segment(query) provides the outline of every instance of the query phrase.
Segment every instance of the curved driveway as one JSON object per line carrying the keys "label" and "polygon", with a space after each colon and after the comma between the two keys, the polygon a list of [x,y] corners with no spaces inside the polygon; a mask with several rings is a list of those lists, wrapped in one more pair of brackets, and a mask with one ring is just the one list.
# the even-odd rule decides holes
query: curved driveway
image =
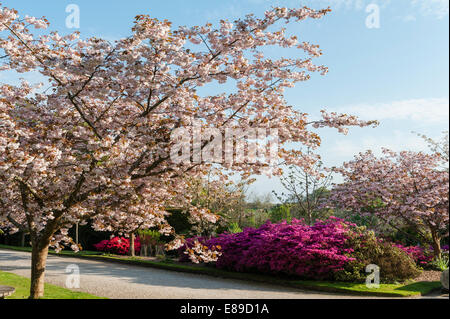
{"label": "curved driveway", "polygon": [[[201,275],[162,270],[159,269],[72,258],[49,255],[46,271],[46,282],[60,286],[65,287],[67,276],[65,269],[70,265],[76,264],[80,271],[80,288],[72,290],[85,292],[104,297],[126,299],[130,298],[147,299],[277,299],[290,299],[359,298],[361,297],[345,296],[336,294],[313,292],[273,285],[248,282],[238,280],[224,279]],[[0,270],[14,273],[26,277],[30,276],[31,253],[6,250],[0,250]]]}

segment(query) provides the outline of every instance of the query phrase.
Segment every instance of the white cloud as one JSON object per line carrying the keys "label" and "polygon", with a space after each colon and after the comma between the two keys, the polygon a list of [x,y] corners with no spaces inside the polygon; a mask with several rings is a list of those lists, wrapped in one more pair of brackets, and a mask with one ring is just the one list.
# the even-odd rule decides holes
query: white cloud
{"label": "white cloud", "polygon": [[46,84],[48,82],[47,78],[43,76],[43,75],[36,71],[34,71],[23,73],[19,73],[13,70],[7,70],[9,71],[4,71],[0,73],[0,82],[11,85],[18,85],[21,83],[21,79],[23,79],[27,81],[32,84],[42,83]]}
{"label": "white cloud", "polygon": [[[400,6],[402,12],[409,11],[413,11],[406,14],[404,18],[407,21],[414,21],[417,15],[429,15],[434,16],[440,19],[443,18],[449,14],[449,0],[368,0],[303,0],[301,4],[316,8],[330,6],[334,10],[351,10],[362,11],[370,4],[377,4],[383,9],[389,6]],[[246,0],[247,3],[260,5],[269,4],[277,6],[298,6],[298,0]]]}
{"label": "white cloud", "polygon": [[339,112],[357,115],[358,116],[363,119],[392,120],[405,120],[421,122],[427,124],[431,124],[448,123],[449,109],[449,98],[430,98],[428,99],[414,99],[399,101],[395,101],[387,103],[373,104],[364,104],[345,107],[337,110]]}
{"label": "white cloud", "polygon": [[412,2],[412,6],[417,8],[420,10],[422,14],[427,15],[431,15],[435,16],[440,19],[444,18],[444,17],[449,15],[449,0],[413,0]]}
{"label": "white cloud", "polygon": [[[366,148],[356,141],[355,141],[348,139],[341,139],[337,141],[337,143],[332,146],[329,152],[327,149],[323,149],[328,153],[334,154],[334,159],[338,160],[339,163],[343,158],[350,158],[359,153],[363,151],[368,148]],[[325,159],[327,158],[325,155],[321,156]]]}
{"label": "white cloud", "polygon": [[364,136],[359,138],[342,138],[335,144],[323,150],[323,156],[326,161],[326,153],[334,154],[332,166],[338,164],[343,160],[349,160],[359,153],[371,150],[377,155],[382,155],[382,148],[387,148],[396,151],[401,151],[405,150],[412,151],[427,151],[429,150],[428,146],[424,140],[411,132],[405,131],[395,130],[391,132],[383,132],[383,136],[375,130],[373,134]]}
{"label": "white cloud", "polygon": [[441,132],[448,128],[449,104],[449,98],[430,98],[428,99],[413,99],[386,103],[353,105],[337,109],[334,111],[355,115],[363,119],[371,120],[375,119],[380,120],[381,125],[374,129],[351,129],[347,137],[331,138],[325,140],[320,151],[327,165],[337,165],[352,158],[358,153],[371,150],[379,156],[383,147],[396,151],[406,150],[415,151],[429,151],[429,147],[424,140],[411,131],[423,133],[433,138],[439,139]]}
{"label": "white cloud", "polygon": [[342,9],[349,10],[358,10],[356,11],[364,10],[368,5],[372,4],[376,4],[383,8],[387,6],[392,0],[306,0],[301,3],[312,6],[316,7],[325,6],[330,6],[334,10]]}
{"label": "white cloud", "polygon": [[[415,20],[415,14],[418,13],[422,15],[430,15],[441,19],[449,15],[449,0],[404,0],[400,3],[404,9],[409,3],[410,9],[414,10],[414,14],[408,14],[404,17],[409,21]],[[391,5],[396,5],[401,1],[397,0],[394,1],[390,0],[309,0],[309,3],[318,3],[331,6],[335,9],[348,9],[361,10],[365,8],[370,4],[376,4],[383,8],[385,8]]]}
{"label": "white cloud", "polygon": [[417,20],[415,16],[411,14],[405,16],[401,19],[405,22],[417,21],[415,20]]}

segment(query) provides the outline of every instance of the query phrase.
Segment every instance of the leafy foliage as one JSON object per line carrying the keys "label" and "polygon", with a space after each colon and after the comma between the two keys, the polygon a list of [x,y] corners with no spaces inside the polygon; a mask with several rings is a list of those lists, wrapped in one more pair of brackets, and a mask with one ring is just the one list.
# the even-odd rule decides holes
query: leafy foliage
{"label": "leafy foliage", "polygon": [[161,233],[159,231],[155,230],[139,230],[138,232],[139,236],[139,240],[141,244],[154,245],[159,242],[161,237]]}
{"label": "leafy foliage", "polygon": [[242,232],[242,230],[239,226],[238,223],[234,222],[232,224],[231,222],[228,228],[228,232],[232,234],[238,233]]}
{"label": "leafy foliage", "polygon": [[354,249],[352,255],[355,259],[348,264],[343,271],[336,274],[335,279],[345,281],[353,281],[360,282],[364,281],[367,275],[365,271],[366,266],[372,264],[377,265],[380,269],[380,277],[383,282],[391,282],[404,281],[418,276],[420,272],[411,256],[401,249],[390,243],[376,237],[374,231],[369,231],[364,227],[358,227],[355,231],[349,234],[349,238],[348,245]]}
{"label": "leafy foliage", "polygon": [[270,220],[275,223],[280,222],[284,220],[288,222],[292,221],[291,212],[291,208],[289,205],[283,204],[285,205],[279,205],[274,208],[270,211]]}
{"label": "leafy foliage", "polygon": [[431,261],[430,265],[436,269],[443,271],[447,269],[448,269],[449,261],[449,246],[447,245],[445,245],[442,247],[443,251],[442,255],[440,257],[436,257]]}

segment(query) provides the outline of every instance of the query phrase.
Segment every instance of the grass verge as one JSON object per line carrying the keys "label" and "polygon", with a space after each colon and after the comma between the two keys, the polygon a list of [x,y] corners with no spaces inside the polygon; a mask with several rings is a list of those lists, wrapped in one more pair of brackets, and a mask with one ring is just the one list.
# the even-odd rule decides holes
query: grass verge
{"label": "grass verge", "polygon": [[[181,264],[168,261],[154,261],[142,259],[138,257],[118,256],[89,251],[82,251],[77,253],[69,251],[63,251],[59,253],[52,251],[49,253],[60,256],[73,257],[133,265],[150,267],[167,270],[206,275],[223,278],[259,282],[310,290],[365,296],[392,297],[416,297],[425,295],[441,287],[440,281],[428,282],[412,282],[400,284],[380,284],[380,288],[368,288],[365,284],[341,282],[313,281],[308,281],[282,278],[274,276],[250,273],[241,273],[223,270],[207,266],[197,266],[186,264]],[[7,249],[23,251],[31,251],[30,247],[17,247],[0,245],[0,249]]]}
{"label": "grass verge", "polygon": [[[30,285],[30,279],[12,273],[4,272],[0,271],[0,285],[11,286],[15,288],[15,293],[5,299],[27,299],[29,295]],[[99,297],[86,293],[73,291],[68,289],[53,285],[49,284],[45,284],[45,290],[43,299],[107,299]]]}

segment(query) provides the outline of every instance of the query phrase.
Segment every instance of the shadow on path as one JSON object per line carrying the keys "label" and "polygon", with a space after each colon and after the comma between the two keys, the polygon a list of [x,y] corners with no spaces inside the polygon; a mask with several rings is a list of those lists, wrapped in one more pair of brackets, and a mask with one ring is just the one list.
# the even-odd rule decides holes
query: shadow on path
{"label": "shadow on path", "polygon": [[[46,270],[46,278],[58,277],[67,275],[65,271],[68,266],[75,264],[79,267],[82,281],[87,280],[93,280],[93,277],[101,277],[100,280],[120,281],[122,283],[133,283],[145,285],[156,286],[163,288],[172,287],[180,288],[221,290],[225,289],[244,290],[263,292],[280,292],[310,294],[317,294],[317,292],[310,292],[297,289],[267,284],[249,282],[231,279],[224,279],[198,274],[193,274],[129,265],[122,265],[114,263],[87,260],[49,255]],[[30,269],[31,253],[0,250],[0,270],[9,271],[23,270]]]}

